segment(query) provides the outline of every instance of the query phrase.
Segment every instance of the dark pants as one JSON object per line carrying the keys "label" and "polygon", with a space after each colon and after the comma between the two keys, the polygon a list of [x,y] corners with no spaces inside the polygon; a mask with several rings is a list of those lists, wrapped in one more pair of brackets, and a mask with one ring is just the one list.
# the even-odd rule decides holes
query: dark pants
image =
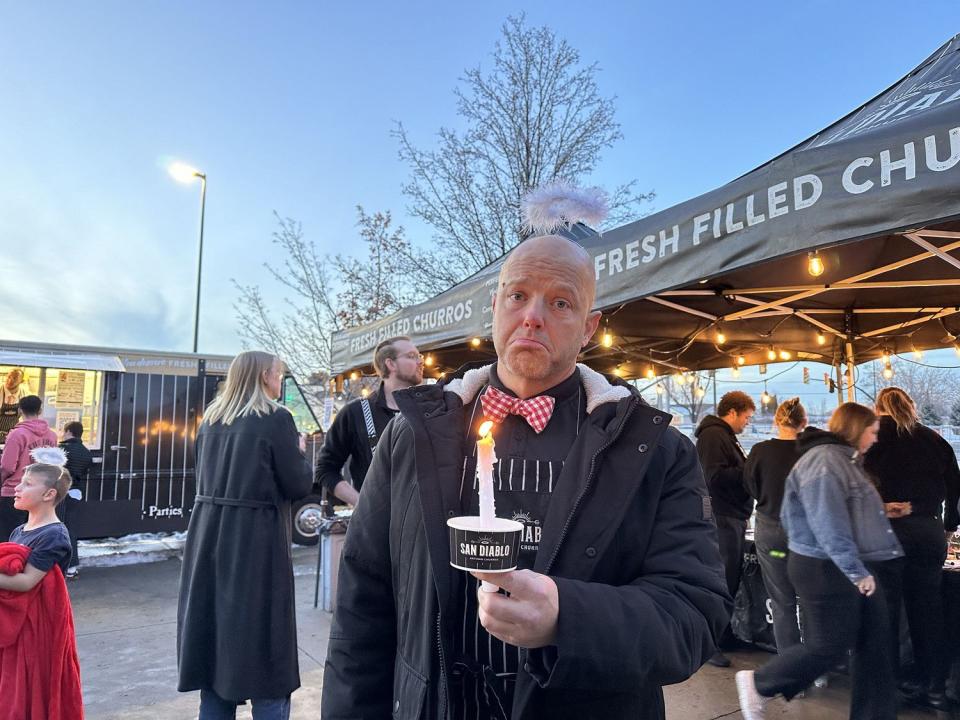
{"label": "dark pants", "polygon": [[[804,623],[803,643],[787,649],[756,672],[755,683],[760,694],[770,697],[782,693],[788,700],[808,687],[819,676],[844,661],[849,650],[855,650],[850,664],[852,682],[850,720],[896,720],[896,691],[887,632],[889,625],[885,594],[879,589],[870,597],[863,596],[832,562],[790,553],[788,561],[789,576],[797,590]],[[867,565],[882,588],[886,562]]]}
{"label": "dark pants", "polygon": [[[233,720],[236,716],[237,706],[236,702],[224,700],[210,690],[201,690],[200,696],[201,700],[198,720]],[[253,720],[288,720],[290,713],[290,697],[271,699],[251,699]]]}
{"label": "dark pants", "polygon": [[786,535],[779,522],[773,521],[757,514],[755,541],[758,560],[761,567],[763,582],[771,601],[771,611],[773,619],[773,629],[778,652],[782,652],[791,647],[800,643],[801,638],[797,615],[797,593],[788,575],[788,549]]}
{"label": "dark pants", "polygon": [[17,527],[27,522],[28,516],[26,512],[14,509],[14,497],[0,497],[0,542],[7,542],[12,531]]}
{"label": "dark pants", "polygon": [[901,598],[905,609],[918,675],[915,679],[933,692],[944,692],[947,671],[947,653],[945,639],[944,612],[942,601],[942,569],[946,554],[946,543],[942,521],[934,517],[909,516],[904,518],[891,520],[891,524],[904,550],[905,559],[901,566],[902,576],[894,586],[894,594],[890,597],[892,622],[891,629],[893,642],[898,651],[894,656],[895,665],[899,666],[899,648],[900,606]]}
{"label": "dark pants", "polygon": [[[715,515],[718,534],[719,549],[724,568],[727,585],[731,597],[735,598],[740,582],[743,562],[746,526],[746,520],[725,516]],[[728,624],[720,640],[721,647],[732,644],[734,638],[732,631]]]}

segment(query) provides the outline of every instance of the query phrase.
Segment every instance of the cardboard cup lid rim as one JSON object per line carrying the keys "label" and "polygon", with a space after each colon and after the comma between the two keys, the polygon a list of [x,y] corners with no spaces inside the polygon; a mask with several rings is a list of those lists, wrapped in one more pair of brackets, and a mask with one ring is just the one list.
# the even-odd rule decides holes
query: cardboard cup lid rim
{"label": "cardboard cup lid rim", "polygon": [[491,527],[481,527],[479,516],[460,516],[447,519],[447,525],[452,528],[459,530],[475,531],[480,532],[515,532],[523,530],[524,527],[522,523],[504,518],[494,518],[494,525]]}

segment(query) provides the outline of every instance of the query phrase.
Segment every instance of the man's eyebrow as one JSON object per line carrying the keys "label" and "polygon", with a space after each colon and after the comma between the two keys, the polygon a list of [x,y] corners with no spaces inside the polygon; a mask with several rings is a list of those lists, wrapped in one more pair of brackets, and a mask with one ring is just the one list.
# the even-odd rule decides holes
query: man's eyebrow
{"label": "man's eyebrow", "polygon": [[[556,292],[561,295],[573,297],[579,297],[580,291],[576,285],[565,282],[554,282],[553,285]],[[529,284],[533,281],[527,276],[517,276],[501,282],[501,287],[505,289],[513,286]]]}

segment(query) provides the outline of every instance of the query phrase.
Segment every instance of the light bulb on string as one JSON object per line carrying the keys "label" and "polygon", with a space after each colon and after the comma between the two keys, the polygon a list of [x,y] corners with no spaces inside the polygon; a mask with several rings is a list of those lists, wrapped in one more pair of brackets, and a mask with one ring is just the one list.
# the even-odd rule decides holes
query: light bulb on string
{"label": "light bulb on string", "polygon": [[891,365],[887,363],[884,367],[882,371],[882,375],[884,379],[889,380],[894,377],[894,371]]}
{"label": "light bulb on string", "polygon": [[768,348],[767,355],[767,359],[771,361],[775,361],[777,357],[777,354],[774,348],[772,346]]}
{"label": "light bulb on string", "polygon": [[351,381],[355,381],[359,379],[359,373],[356,371],[352,371],[349,377]]}
{"label": "light bulb on string", "polygon": [[771,397],[767,391],[766,382],[764,384],[764,389],[761,395],[761,402],[764,406],[769,403],[771,399]]}
{"label": "light bulb on string", "polygon": [[705,393],[704,389],[700,387],[697,387],[695,393],[696,391],[696,398],[700,398],[704,397]]}
{"label": "light bulb on string", "polygon": [[620,365],[619,365],[614,368],[613,373],[616,377],[623,377],[624,372],[623,371]]}
{"label": "light bulb on string", "polygon": [[818,277],[823,274],[825,267],[823,261],[818,252],[815,251],[808,254],[808,262],[807,269],[809,274],[813,277]]}
{"label": "light bulb on string", "polygon": [[646,371],[645,375],[647,379],[654,379],[656,376],[655,370],[651,364]]}
{"label": "light bulb on string", "polygon": [[923,360],[923,352],[917,349],[915,345],[911,345],[913,357],[917,360]]}
{"label": "light bulb on string", "polygon": [[655,390],[658,395],[661,395],[663,392],[663,388],[661,384],[656,382],[655,386]]}
{"label": "light bulb on string", "polygon": [[481,339],[478,337],[474,337],[470,342],[473,347],[479,347],[481,343]]}
{"label": "light bulb on string", "polygon": [[741,355],[737,355],[736,362],[738,366],[744,366],[746,362],[746,360],[745,356],[741,354]]}
{"label": "light bulb on string", "polygon": [[717,344],[721,345],[726,342],[726,336],[723,331],[721,326],[717,326],[716,339]]}
{"label": "light bulb on string", "polygon": [[818,331],[817,336],[817,341],[818,345],[822,346],[826,344],[827,339],[823,331]]}
{"label": "light bulb on string", "polygon": [[732,377],[735,379],[739,379],[739,378],[741,374],[740,368],[736,366],[735,365],[732,369]]}
{"label": "light bulb on string", "polygon": [[786,361],[791,359],[792,355],[789,351],[785,350],[781,350],[779,353],[779,360]]}
{"label": "light bulb on string", "polygon": [[613,335],[609,331],[609,329],[605,328],[601,339],[601,343],[603,347],[608,348],[612,347],[613,343]]}

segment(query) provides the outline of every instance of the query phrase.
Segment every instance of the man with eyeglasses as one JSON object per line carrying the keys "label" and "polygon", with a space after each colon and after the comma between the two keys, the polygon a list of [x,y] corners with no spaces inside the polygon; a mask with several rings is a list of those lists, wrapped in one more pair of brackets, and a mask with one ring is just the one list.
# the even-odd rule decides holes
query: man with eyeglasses
{"label": "man with eyeglasses", "polygon": [[[381,381],[379,388],[368,397],[355,400],[347,404],[337,415],[327,434],[317,461],[317,478],[332,494],[347,504],[355,505],[365,476],[372,460],[373,450],[387,425],[398,411],[393,395],[396,391],[421,384],[423,380],[423,360],[418,350],[408,337],[400,336],[384,340],[375,349],[373,361],[374,368]],[[348,460],[353,484],[343,478],[342,471]]]}

